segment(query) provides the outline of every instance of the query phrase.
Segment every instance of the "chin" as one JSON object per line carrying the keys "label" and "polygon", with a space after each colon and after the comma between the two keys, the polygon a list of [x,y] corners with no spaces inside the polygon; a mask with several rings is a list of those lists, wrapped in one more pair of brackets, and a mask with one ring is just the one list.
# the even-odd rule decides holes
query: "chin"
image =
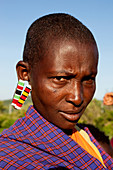
{"label": "chin", "polygon": [[63,126],[58,127],[63,130],[72,130],[74,128],[78,121],[73,121],[75,122],[68,122],[68,124],[63,124]]}

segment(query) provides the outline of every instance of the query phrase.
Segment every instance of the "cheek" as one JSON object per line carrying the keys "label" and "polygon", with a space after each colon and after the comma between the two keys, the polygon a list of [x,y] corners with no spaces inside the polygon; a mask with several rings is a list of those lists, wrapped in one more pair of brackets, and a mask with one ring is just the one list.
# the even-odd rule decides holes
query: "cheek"
{"label": "cheek", "polygon": [[96,90],[95,85],[92,87],[88,88],[84,88],[84,98],[87,103],[89,103],[93,97],[95,92],[95,88]]}
{"label": "cheek", "polygon": [[58,90],[51,87],[48,83],[44,82],[45,83],[40,83],[37,87],[37,93],[36,91],[37,95],[37,96],[42,103],[48,106],[50,105],[54,105],[54,103],[56,103],[59,99],[59,94]]}

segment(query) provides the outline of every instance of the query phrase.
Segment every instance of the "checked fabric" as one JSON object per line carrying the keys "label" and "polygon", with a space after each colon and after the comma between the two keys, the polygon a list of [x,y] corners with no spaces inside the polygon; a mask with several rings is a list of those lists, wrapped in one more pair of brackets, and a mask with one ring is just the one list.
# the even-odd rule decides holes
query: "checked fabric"
{"label": "checked fabric", "polygon": [[51,123],[46,120],[35,110],[33,106],[30,106],[25,116],[25,117],[19,119],[8,129],[4,130],[0,136],[0,170],[2,169],[4,170],[29,169],[33,170],[34,169],[46,170],[55,169],[63,169],[80,170],[84,169],[93,170],[103,170],[107,169],[112,170],[113,168],[113,160],[108,154],[104,152],[100,145],[97,142],[89,131],[88,128],[84,128],[90,137],[91,141],[96,145],[99,150],[105,164],[106,168],[104,168],[102,164],[94,157],[89,154],[72,139],[68,136],[60,129]]}

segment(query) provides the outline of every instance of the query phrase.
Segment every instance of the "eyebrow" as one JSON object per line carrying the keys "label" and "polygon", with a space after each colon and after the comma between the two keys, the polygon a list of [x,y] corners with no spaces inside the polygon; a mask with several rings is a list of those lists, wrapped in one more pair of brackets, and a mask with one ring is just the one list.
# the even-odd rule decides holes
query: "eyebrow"
{"label": "eyebrow", "polygon": [[54,75],[65,74],[66,76],[71,75],[75,75],[76,77],[76,74],[72,73],[72,71],[61,70],[57,70],[57,71],[48,72],[49,75]]}
{"label": "eyebrow", "polygon": [[[49,75],[54,75],[65,74],[65,76],[71,76],[69,75],[75,76],[78,74],[76,73],[71,72],[73,71],[62,70],[58,70],[56,71],[48,72]],[[92,72],[88,72],[87,71],[86,76],[96,75],[95,76],[97,75],[97,71],[90,71]]]}

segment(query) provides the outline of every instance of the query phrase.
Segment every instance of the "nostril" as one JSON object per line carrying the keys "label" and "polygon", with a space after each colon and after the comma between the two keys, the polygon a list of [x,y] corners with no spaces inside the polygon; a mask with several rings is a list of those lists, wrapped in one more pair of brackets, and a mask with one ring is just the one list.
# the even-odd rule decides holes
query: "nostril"
{"label": "nostril", "polygon": [[66,101],[70,103],[71,103],[76,106],[80,106],[83,102],[83,96],[81,95],[76,95],[74,96],[73,94],[69,94],[71,95],[66,96]]}

